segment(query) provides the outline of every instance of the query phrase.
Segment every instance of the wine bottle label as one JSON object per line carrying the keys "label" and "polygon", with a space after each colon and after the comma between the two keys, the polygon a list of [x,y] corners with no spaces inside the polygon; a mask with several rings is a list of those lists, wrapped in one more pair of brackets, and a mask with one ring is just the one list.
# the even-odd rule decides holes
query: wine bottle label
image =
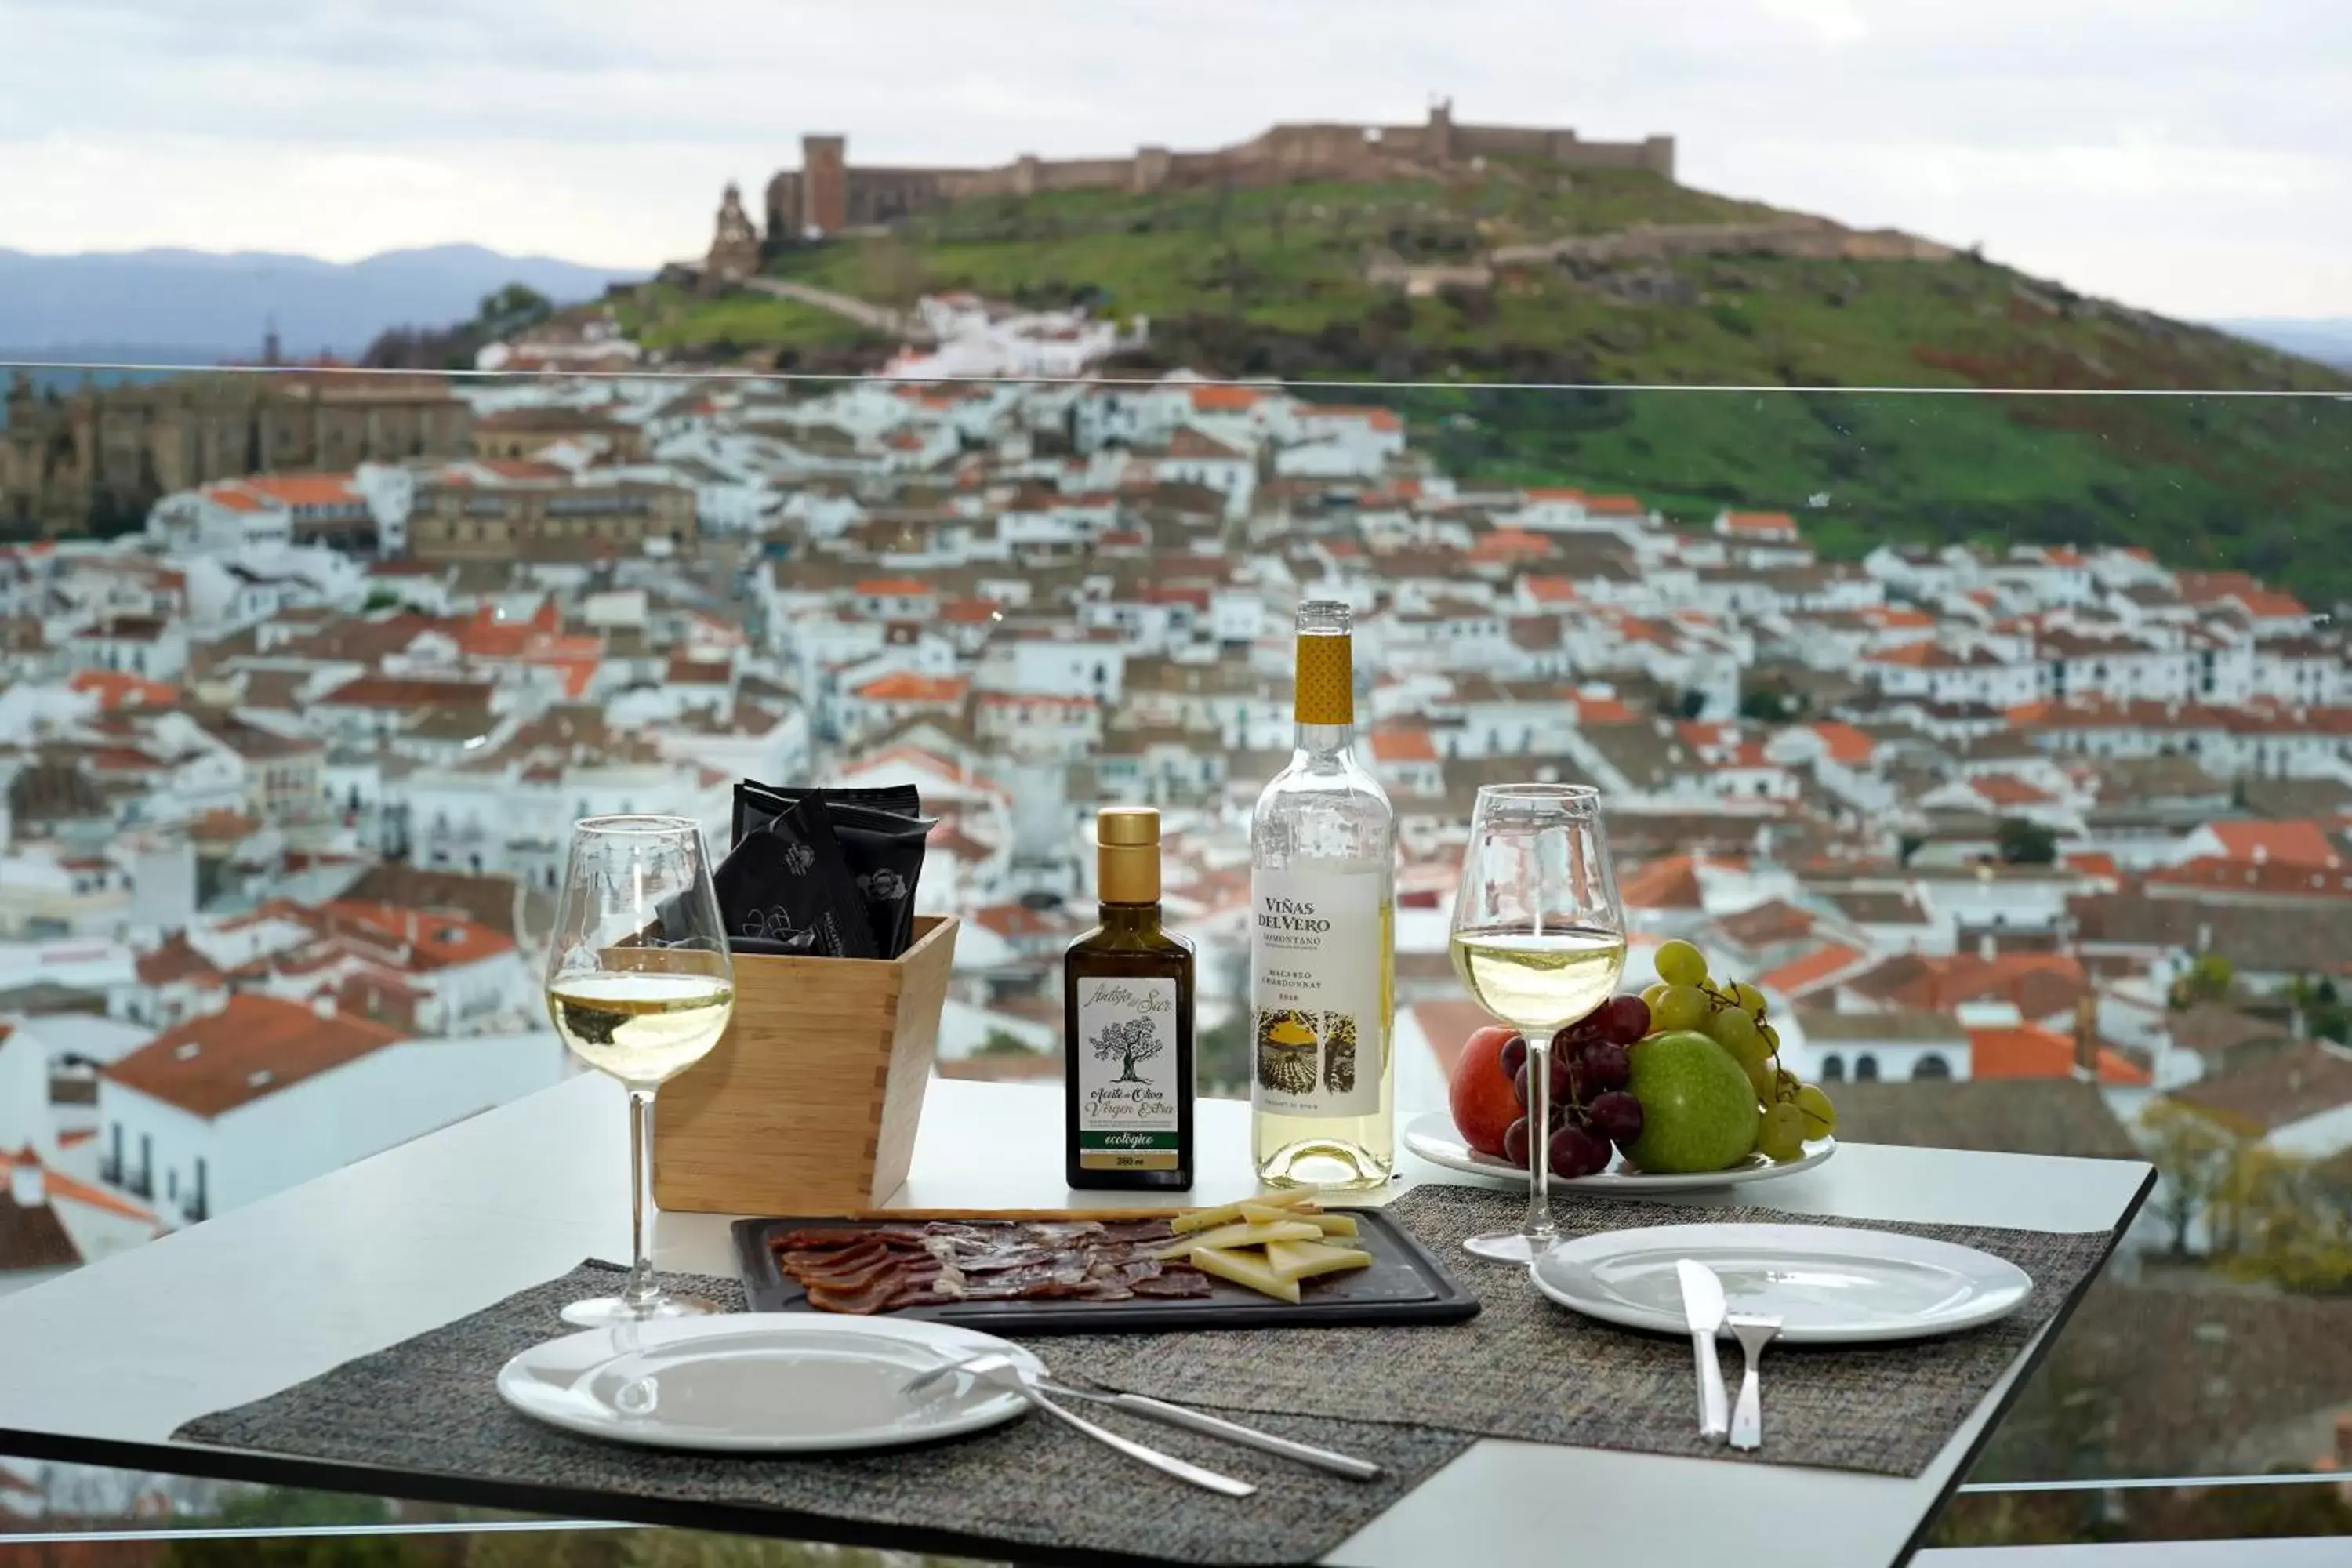
{"label": "wine bottle label", "polygon": [[1165,978],[1097,977],[1079,981],[1078,1037],[1074,1054],[1079,1090],[1078,1165],[1088,1170],[1170,1171],[1180,1169],[1177,1007],[1177,982]]}
{"label": "wine bottle label", "polygon": [[1254,1103],[1263,1110],[1309,1117],[1355,1117],[1377,1112],[1390,1027],[1384,906],[1388,891],[1381,871],[1254,871],[1252,879],[1253,934]]}

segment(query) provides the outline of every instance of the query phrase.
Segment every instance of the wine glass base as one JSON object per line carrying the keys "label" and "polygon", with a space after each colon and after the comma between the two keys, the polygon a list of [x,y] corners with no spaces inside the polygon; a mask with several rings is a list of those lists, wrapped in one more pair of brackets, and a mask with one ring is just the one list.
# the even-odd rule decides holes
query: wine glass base
{"label": "wine glass base", "polygon": [[1498,1231],[1479,1234],[1466,1238],[1463,1245],[1465,1250],[1475,1256],[1486,1259],[1525,1265],[1533,1261],[1539,1250],[1547,1250],[1554,1243],[1548,1239],[1539,1249],[1526,1233],[1516,1231]]}
{"label": "wine glass base", "polygon": [[566,1305],[559,1314],[565,1322],[580,1328],[617,1327],[667,1320],[690,1318],[717,1313],[722,1310],[714,1302],[694,1296],[664,1295],[646,1308],[635,1307],[617,1296],[584,1300]]}

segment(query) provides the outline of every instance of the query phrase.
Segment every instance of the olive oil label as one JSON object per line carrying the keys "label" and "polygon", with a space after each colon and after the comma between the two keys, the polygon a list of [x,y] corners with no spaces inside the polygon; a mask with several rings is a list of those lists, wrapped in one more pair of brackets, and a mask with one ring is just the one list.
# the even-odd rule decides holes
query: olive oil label
{"label": "olive oil label", "polygon": [[1378,1111],[1390,1025],[1384,877],[1378,871],[1258,871],[1252,876],[1254,1103],[1263,1110],[1307,1117],[1357,1117]]}
{"label": "olive oil label", "polygon": [[1082,980],[1078,1001],[1078,1039],[1071,1045],[1079,1091],[1077,1139],[1079,1166],[1089,1170],[1171,1171],[1180,1168],[1178,1103],[1177,982],[1169,978],[1098,977]]}

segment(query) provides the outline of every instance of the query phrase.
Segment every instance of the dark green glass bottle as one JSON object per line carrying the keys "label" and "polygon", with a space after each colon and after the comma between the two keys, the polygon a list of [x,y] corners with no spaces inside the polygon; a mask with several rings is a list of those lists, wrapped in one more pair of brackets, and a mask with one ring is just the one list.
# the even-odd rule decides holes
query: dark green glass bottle
{"label": "dark green glass bottle", "polygon": [[1097,814],[1099,924],[1072,943],[1065,959],[1066,1171],[1071,1188],[1188,1190],[1194,1179],[1194,951],[1189,940],[1162,929],[1159,818],[1153,807],[1109,807]]}

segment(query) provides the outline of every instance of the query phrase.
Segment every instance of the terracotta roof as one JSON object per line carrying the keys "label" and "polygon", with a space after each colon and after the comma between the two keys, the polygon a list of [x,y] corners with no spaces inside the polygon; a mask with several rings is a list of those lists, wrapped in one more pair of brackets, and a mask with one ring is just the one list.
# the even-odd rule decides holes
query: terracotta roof
{"label": "terracotta roof", "polygon": [[324,904],[320,911],[335,926],[365,936],[386,946],[406,943],[411,951],[410,968],[420,971],[477,962],[515,950],[516,942],[505,933],[457,916],[388,903],[345,898]]}
{"label": "terracotta roof", "polygon": [[1829,943],[1758,977],[1759,985],[1791,997],[1814,990],[1863,962],[1867,955],[1853,948],[1836,943]]}
{"label": "terracotta roof", "polygon": [[322,705],[409,710],[452,703],[487,705],[494,688],[486,683],[363,675],[340,686],[317,700]]}
{"label": "terracotta roof", "polygon": [[969,686],[968,679],[958,677],[929,677],[901,671],[880,677],[856,689],[856,695],[866,700],[878,701],[911,701],[948,705],[961,700]]}
{"label": "terracotta roof", "polygon": [[1986,773],[1973,776],[1969,781],[1969,786],[1979,796],[1996,807],[2020,806],[2050,804],[2054,798],[2050,794],[2011,774]]}
{"label": "terracotta roof", "polygon": [[78,671],[68,678],[68,688],[76,692],[98,694],[102,710],[111,712],[127,707],[167,708],[178,705],[182,695],[179,687],[118,671],[86,669]]}
{"label": "terracotta roof", "polygon": [[1787,512],[1774,511],[1754,512],[1727,511],[1723,516],[1724,526],[1728,532],[1795,536],[1799,531],[1794,519]]}
{"label": "terracotta roof", "polygon": [[2219,840],[2227,858],[2333,868],[2342,863],[2336,847],[2326,830],[2315,821],[2233,820],[2207,823],[2204,829]]}
{"label": "terracotta roof", "polygon": [[105,1078],[205,1118],[213,1118],[373,1052],[401,1038],[395,1030],[339,1014],[322,1017],[309,1005],[257,994],[232,995],[223,1012],[197,1018],[158,1036],[146,1046],[100,1070]]}
{"label": "terracotta roof", "polygon": [[2128,1159],[2139,1157],[2131,1137],[2106,1105],[2098,1086],[2067,1077],[2052,1079],[1998,1079],[1964,1080],[1843,1082],[1830,1086],[1838,1116],[1838,1137],[1862,1142],[2059,1156]]}
{"label": "terracotta roof", "polygon": [[1747,947],[1767,946],[1802,940],[1812,931],[1817,920],[1811,911],[1778,899],[1718,920],[1716,926],[1728,940]]}
{"label": "terracotta roof", "polygon": [[1382,763],[1433,762],[1437,760],[1437,751],[1428,731],[1423,727],[1376,727],[1370,737],[1370,744],[1375,761]]}
{"label": "terracotta roof", "polygon": [[207,983],[217,986],[226,984],[220,971],[192,946],[184,931],[176,931],[160,946],[138,956],[135,962],[136,975],[142,985],[160,986],[182,983]]}
{"label": "terracotta roof", "polygon": [[1565,576],[1530,574],[1521,577],[1520,585],[1526,594],[1538,604],[1564,604],[1575,601],[1579,596],[1572,579]]}
{"label": "terracotta roof", "polygon": [[932,584],[915,577],[892,577],[860,580],[853,585],[853,593],[867,596],[917,596],[932,595],[937,591]]}
{"label": "terracotta roof", "polygon": [[2065,1011],[2090,990],[2080,961],[2070,955],[2042,952],[2011,952],[1988,960],[1969,953],[1931,958],[1912,954],[1888,959],[1843,983],[1860,994],[1900,1005],[1948,1011],[1971,1000],[2010,1001],[2026,1018],[2048,1017]]}
{"label": "terracotta roof", "polygon": [[[2014,1026],[1969,1029],[1971,1077],[1978,1079],[2069,1079],[2074,1074],[2076,1047],[2074,1039],[2040,1026],[2027,1024]],[[2147,1069],[2103,1045],[2096,1049],[2099,1082],[2115,1085],[2145,1085],[2151,1081]]]}
{"label": "terracotta roof", "polygon": [[1808,726],[1824,743],[1832,761],[1849,766],[1867,764],[1875,753],[1876,744],[1866,733],[1850,724],[1827,721]]}
{"label": "terracotta roof", "polygon": [[1620,900],[1626,909],[1666,910],[1696,910],[1703,907],[1696,870],[1698,860],[1693,856],[1675,856],[1643,863],[1620,879]]}
{"label": "terracotta roof", "polygon": [[1301,418],[1354,418],[1362,420],[1372,428],[1381,430],[1396,430],[1402,428],[1402,422],[1395,411],[1383,407],[1365,405],[1302,405],[1297,411]]}
{"label": "terracotta roof", "polygon": [[1193,387],[1190,393],[1190,405],[1198,413],[1229,413],[1246,412],[1255,407],[1264,395],[1257,388],[1229,385],[1204,385]]}
{"label": "terracotta roof", "polygon": [[2239,894],[2258,893],[2284,899],[2352,898],[2352,870],[2300,864],[2200,857],[2178,866],[2147,872],[2144,882],[2154,887],[2203,888]]}
{"label": "terracotta roof", "polygon": [[304,473],[253,475],[235,482],[241,489],[288,507],[341,505],[352,503],[362,499],[352,487],[352,474]]}

